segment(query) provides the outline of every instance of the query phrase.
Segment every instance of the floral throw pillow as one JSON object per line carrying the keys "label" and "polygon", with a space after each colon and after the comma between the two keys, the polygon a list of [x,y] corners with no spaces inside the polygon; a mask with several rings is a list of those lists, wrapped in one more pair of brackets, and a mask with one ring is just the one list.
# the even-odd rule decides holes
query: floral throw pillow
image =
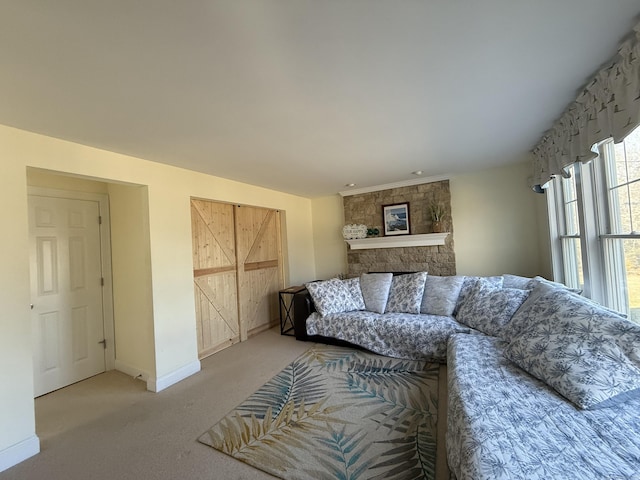
{"label": "floral throw pillow", "polygon": [[461,323],[488,335],[499,337],[504,326],[508,324],[514,314],[527,298],[530,293],[526,290],[511,288],[497,288],[489,281],[485,279],[480,279],[475,284],[473,288],[457,313],[456,320]]}
{"label": "floral throw pillow", "polygon": [[397,275],[393,277],[388,299],[385,310],[385,313],[393,312],[400,313],[419,314],[427,276],[427,272],[417,272],[419,273]]}
{"label": "floral throw pillow", "polygon": [[347,287],[351,295],[357,310],[365,310],[366,308],[360,285],[360,278],[358,277],[342,280]]}
{"label": "floral throw pillow", "polygon": [[529,297],[517,311],[510,322],[504,328],[500,335],[503,340],[509,342],[527,328],[537,323],[546,313],[548,306],[543,302],[539,301],[539,298],[555,290],[561,290],[571,295],[577,296],[581,298],[583,302],[592,303],[614,315],[621,317],[626,317],[626,314],[616,312],[596,303],[590,299],[580,296],[575,290],[569,289],[563,285],[553,282],[546,281],[542,282],[534,279],[528,284],[531,288]]}
{"label": "floral throw pillow", "polygon": [[338,313],[356,310],[358,309],[354,302],[352,296],[344,282],[338,278],[334,278],[326,281],[310,282],[305,285],[313,300],[317,312],[322,316],[334,313]]}
{"label": "floral throw pillow", "polygon": [[470,294],[474,287],[476,283],[480,280],[484,280],[492,285],[497,288],[503,288],[503,277],[501,276],[482,277],[478,276],[464,276],[463,284],[459,294],[454,312],[454,316],[458,316],[456,315]]}
{"label": "floral throw pillow", "polygon": [[536,299],[538,320],[522,331],[511,341],[505,350],[505,356],[521,368],[542,381],[582,409],[604,408],[640,396],[640,326],[612,313],[596,304],[565,289],[548,288],[547,292]]}
{"label": "floral throw pillow", "polygon": [[464,276],[442,276],[428,275],[425,282],[424,293],[421,304],[420,313],[432,315],[447,316],[452,316],[464,281]]}

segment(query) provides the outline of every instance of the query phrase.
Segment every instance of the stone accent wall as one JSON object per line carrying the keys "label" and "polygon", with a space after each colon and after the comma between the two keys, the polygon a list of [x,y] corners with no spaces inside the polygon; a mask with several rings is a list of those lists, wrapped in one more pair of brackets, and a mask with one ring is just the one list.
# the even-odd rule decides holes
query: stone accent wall
{"label": "stone accent wall", "polygon": [[443,222],[444,231],[449,232],[444,245],[440,246],[392,248],[376,249],[348,250],[347,255],[348,267],[347,276],[352,277],[369,272],[396,271],[426,271],[434,275],[455,275],[456,271],[451,210],[451,201],[449,180],[343,197],[345,224],[364,224],[371,228],[378,228],[383,237],[382,207],[385,205],[409,202],[410,234],[431,233],[431,220],[428,206],[433,202],[443,202],[446,212]]}

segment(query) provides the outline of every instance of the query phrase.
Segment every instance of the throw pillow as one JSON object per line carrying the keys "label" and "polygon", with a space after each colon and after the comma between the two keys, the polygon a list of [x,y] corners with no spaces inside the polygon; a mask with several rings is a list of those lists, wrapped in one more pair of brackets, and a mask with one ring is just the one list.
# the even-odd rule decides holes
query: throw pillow
{"label": "throw pillow", "polygon": [[446,316],[452,316],[464,281],[464,276],[440,276],[428,275],[425,282],[424,293],[421,304],[420,313],[433,315]]}
{"label": "throw pillow", "polygon": [[347,287],[351,295],[357,310],[365,310],[366,308],[360,285],[360,277],[357,277],[344,280],[343,281]]}
{"label": "throw pillow", "polygon": [[351,294],[343,281],[337,278],[324,281],[310,282],[305,285],[309,292],[314,302],[317,312],[322,316],[334,313],[339,313],[349,311],[358,310],[353,301]]}
{"label": "throw pillow", "polygon": [[456,321],[492,336],[499,336],[502,330],[529,295],[529,291],[512,288],[496,288],[489,280],[481,279],[475,282],[474,287],[461,307],[456,317]]}
{"label": "throw pillow", "polygon": [[397,275],[393,276],[388,299],[385,309],[385,313],[393,312],[398,313],[402,313],[419,314],[427,276],[427,272],[417,272],[417,273]]}
{"label": "throw pillow", "polygon": [[384,313],[387,302],[393,275],[390,273],[371,273],[369,274],[362,274],[360,278],[360,285],[365,305],[367,311],[378,313]]}
{"label": "throw pillow", "polygon": [[533,376],[541,380],[580,408],[588,409],[609,407],[623,401],[640,396],[640,353],[637,348],[640,343],[640,326],[614,314],[598,305],[564,289],[546,287],[546,292],[535,299],[535,310],[539,316],[538,321],[532,324],[513,339],[505,350],[505,356]]}
{"label": "throw pillow", "polygon": [[538,302],[538,298],[553,290],[559,289],[574,295],[578,296],[588,303],[592,303],[602,309],[607,310],[610,314],[622,317],[626,317],[626,315],[609,309],[596,303],[585,297],[581,297],[575,290],[569,289],[562,284],[542,279],[543,281],[537,280],[538,276],[528,284],[531,288],[529,296],[526,300],[513,316],[512,319],[503,330],[500,335],[503,340],[509,342],[525,329],[538,322],[542,315],[541,311],[546,307]]}
{"label": "throw pillow", "polygon": [[456,316],[461,307],[464,303],[471,292],[477,281],[484,279],[491,283],[494,287],[498,288],[502,288],[503,284],[503,276],[480,277],[482,276],[464,276],[464,281],[457,300],[456,305],[454,312],[454,316]]}

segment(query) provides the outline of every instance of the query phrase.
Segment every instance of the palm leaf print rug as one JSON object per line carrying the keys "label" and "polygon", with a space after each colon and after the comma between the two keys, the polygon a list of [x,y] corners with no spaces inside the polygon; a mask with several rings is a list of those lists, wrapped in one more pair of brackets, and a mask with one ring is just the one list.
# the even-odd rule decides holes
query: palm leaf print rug
{"label": "palm leaf print rug", "polygon": [[417,361],[394,359],[348,348],[316,345],[298,358],[200,437],[199,441],[250,465],[283,479],[435,479],[437,406],[438,398],[438,365]]}

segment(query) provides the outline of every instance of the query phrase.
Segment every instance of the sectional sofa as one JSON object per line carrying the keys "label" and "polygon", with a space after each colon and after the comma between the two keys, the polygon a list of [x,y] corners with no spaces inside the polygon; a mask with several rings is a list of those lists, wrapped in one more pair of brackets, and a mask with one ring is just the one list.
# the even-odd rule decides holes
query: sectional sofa
{"label": "sectional sofa", "polygon": [[534,279],[508,275],[492,277],[438,277],[421,272],[402,275],[367,274],[355,279],[307,283],[307,291],[294,296],[295,335],[298,339],[353,345],[387,356],[447,363],[449,396],[447,435],[447,458],[452,475],[459,479],[640,479],[640,326],[562,286],[538,277]]}

